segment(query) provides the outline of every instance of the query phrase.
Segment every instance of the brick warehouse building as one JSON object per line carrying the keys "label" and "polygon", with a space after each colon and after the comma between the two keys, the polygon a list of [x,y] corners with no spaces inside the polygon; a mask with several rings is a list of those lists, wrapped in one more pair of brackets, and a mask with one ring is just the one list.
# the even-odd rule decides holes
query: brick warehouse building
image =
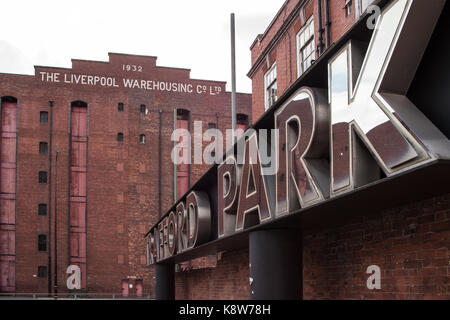
{"label": "brick warehouse building", "polygon": [[[193,185],[190,191],[207,193],[210,200],[212,229],[209,240],[189,248],[177,242],[173,254],[165,233],[157,232],[161,226],[170,232],[170,211],[175,212],[178,220],[178,206],[193,201],[185,197],[179,200],[147,234],[149,243],[156,243],[147,254],[155,260],[157,295],[162,298],[193,299],[301,298],[306,299],[449,299],[450,258],[448,249],[450,242],[450,192],[447,181],[449,152],[450,120],[447,110],[450,99],[448,92],[450,69],[448,61],[443,61],[450,51],[446,37],[449,15],[449,1],[394,0],[388,1],[287,0],[263,34],[257,36],[251,47],[252,65],[248,75],[252,80],[252,116],[255,130],[273,128],[273,118],[303,86],[333,90],[335,83],[326,78],[332,59],[342,53],[343,47],[350,41],[360,55],[368,54],[370,39],[377,39],[373,29],[368,27],[374,19],[366,10],[370,4],[378,5],[383,16],[405,7],[403,16],[408,26],[403,31],[411,37],[398,38],[399,50],[394,52],[391,66],[400,65],[382,85],[387,92],[404,95],[429,121],[426,126],[434,127],[436,141],[446,146],[438,152],[438,161],[432,166],[398,176],[381,168],[381,162],[372,162],[373,155],[359,151],[372,169],[371,176],[332,194],[325,195],[322,203],[301,209],[282,219],[262,223],[259,209],[259,221],[239,231],[221,237],[218,220],[223,213],[218,209],[229,193],[220,194],[222,182],[230,188],[230,181],[224,178],[233,174],[231,170],[215,167]],[[218,264],[212,268],[172,274],[172,264],[191,258],[196,258],[216,252]],[[367,281],[375,264],[379,269],[382,287],[369,289]],[[349,154],[347,145],[339,153],[322,156],[329,167],[332,158]],[[295,223],[297,228],[291,240],[271,229],[282,228],[287,235]],[[357,76],[363,62],[356,59],[353,76]],[[356,137],[353,143],[361,150],[365,148]],[[394,82],[406,79],[409,83],[401,86]],[[411,117],[398,125],[412,124]],[[218,185],[212,192],[204,186]],[[421,125],[413,133],[420,136]],[[301,245],[292,245],[294,237]],[[423,45],[423,52],[413,51]],[[337,165],[330,170],[343,170]],[[267,197],[271,200],[270,183]],[[238,181],[233,187],[240,190]],[[406,43],[416,41],[412,47]]]}
{"label": "brick warehouse building", "polygon": [[[0,294],[53,293],[56,279],[59,294],[68,293],[66,268],[70,265],[78,265],[81,272],[81,292],[97,295],[153,296],[153,274],[147,269],[143,235],[173,201],[204,173],[208,165],[198,166],[180,165],[176,171],[171,160],[172,143],[171,136],[174,127],[191,129],[194,121],[203,121],[203,129],[214,127],[221,129],[231,128],[231,94],[225,91],[225,82],[189,79],[190,70],[156,66],[156,57],[110,53],[108,62],[72,60],[72,69],[36,66],[34,76],[7,74],[0,74],[1,117],[2,121],[0,188]],[[240,128],[248,127],[251,114],[251,97],[246,94],[236,94]]]}

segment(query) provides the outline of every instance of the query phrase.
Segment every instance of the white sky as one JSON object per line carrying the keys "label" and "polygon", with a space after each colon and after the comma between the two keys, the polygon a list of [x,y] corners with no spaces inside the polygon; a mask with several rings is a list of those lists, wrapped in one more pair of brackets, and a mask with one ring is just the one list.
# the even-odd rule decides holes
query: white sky
{"label": "white sky", "polygon": [[257,34],[263,33],[285,0],[136,0],[76,0],[43,0],[39,1],[11,0],[0,0],[0,72],[26,74],[34,74],[34,65],[71,67],[71,58],[108,61],[108,52],[113,52],[157,56],[157,65],[192,69],[190,78],[227,81],[227,90],[231,89],[230,13],[234,11],[236,18],[236,48],[237,92],[251,92],[251,82],[246,75],[250,68],[250,46]]}

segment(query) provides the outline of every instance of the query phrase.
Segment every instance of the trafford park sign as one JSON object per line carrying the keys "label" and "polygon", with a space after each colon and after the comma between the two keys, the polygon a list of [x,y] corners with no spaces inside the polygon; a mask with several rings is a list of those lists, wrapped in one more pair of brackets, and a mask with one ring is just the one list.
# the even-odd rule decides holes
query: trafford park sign
{"label": "trafford park sign", "polygon": [[[179,200],[147,234],[148,264],[160,262],[210,242],[232,237],[255,225],[270,224],[284,216],[356,190],[374,182],[406,173],[440,159],[449,159],[450,141],[406,96],[444,5],[445,1],[395,0],[385,6],[378,18],[369,42],[363,43],[351,39],[340,46],[331,58],[327,59],[328,81],[324,87],[301,86],[289,97],[274,106],[274,111],[264,115],[265,128],[247,131],[236,147],[231,149],[217,166],[217,175]],[[271,162],[263,161],[262,143],[271,151]],[[276,134],[266,137],[261,129],[276,130]],[[315,64],[309,72],[323,72]]]}

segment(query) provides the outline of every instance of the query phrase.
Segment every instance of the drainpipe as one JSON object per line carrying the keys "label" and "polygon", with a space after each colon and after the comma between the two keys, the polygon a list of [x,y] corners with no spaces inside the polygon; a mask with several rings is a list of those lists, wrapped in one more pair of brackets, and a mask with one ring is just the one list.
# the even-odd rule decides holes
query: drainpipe
{"label": "drainpipe", "polygon": [[162,163],[162,111],[160,108],[159,113],[159,133],[158,150],[159,156],[158,163],[159,161],[158,176],[158,191],[159,195],[158,200],[158,205],[159,219],[162,215],[162,199],[161,201],[162,193],[162,169],[161,171]]}
{"label": "drainpipe", "polygon": [[326,48],[328,49],[331,43],[330,26],[331,24],[329,10],[329,0],[324,0],[325,6],[325,21],[326,39]]}
{"label": "drainpipe", "polygon": [[54,198],[55,202],[55,207],[54,212],[55,210],[54,229],[54,236],[55,240],[54,251],[54,262],[55,266],[54,275],[54,296],[56,300],[58,294],[58,290],[57,271],[58,273],[57,264],[57,179],[58,159],[59,149],[56,150],[55,165],[55,186],[54,190],[55,194]]}
{"label": "drainpipe", "polygon": [[317,0],[318,10],[318,40],[317,55],[318,57],[322,54],[324,45],[323,40],[323,33],[322,16],[322,5],[321,1],[323,0]]}
{"label": "drainpipe", "polygon": [[[176,163],[173,163],[173,202],[175,203],[177,199],[177,167]],[[177,128],[177,110],[175,107],[173,117],[173,130],[175,131]],[[173,144],[174,149],[177,143],[177,142],[176,139],[173,143]]]}
{"label": "drainpipe", "polygon": [[48,152],[49,156],[48,158],[49,176],[49,183],[48,188],[49,191],[48,208],[47,212],[48,216],[48,247],[49,245],[48,252],[48,271],[47,275],[48,281],[48,295],[50,298],[52,291],[52,273],[51,269],[52,265],[51,256],[51,216],[52,212],[51,207],[52,199],[51,195],[52,185],[52,141],[53,111],[53,107],[54,101],[49,101],[50,112],[49,127],[49,148]]}

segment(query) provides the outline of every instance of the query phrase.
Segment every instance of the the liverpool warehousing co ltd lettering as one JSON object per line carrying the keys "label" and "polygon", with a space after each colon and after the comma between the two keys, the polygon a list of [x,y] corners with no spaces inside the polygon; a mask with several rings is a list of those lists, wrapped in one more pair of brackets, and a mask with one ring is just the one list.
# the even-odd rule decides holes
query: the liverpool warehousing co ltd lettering
{"label": "the liverpool warehousing co ltd lettering", "polygon": [[97,86],[115,88],[138,89],[153,91],[163,91],[173,93],[198,94],[218,95],[222,93],[222,88],[219,86],[206,85],[189,83],[151,80],[147,80],[127,78],[120,79],[113,77],[94,75],[75,74],[71,73],[47,72],[42,71],[38,73],[40,81],[45,82],[80,85],[91,86]]}
{"label": "the liverpool warehousing co ltd lettering", "polygon": [[[380,17],[367,50],[357,42],[351,41],[342,47],[328,62],[328,88],[302,87],[274,111],[273,128],[278,129],[278,138],[267,143],[272,151],[272,161],[276,162],[276,173],[272,172],[261,160],[260,150],[261,136],[249,130],[245,139],[239,139],[244,145],[242,153],[230,151],[223,162],[217,166],[216,192],[212,193],[208,190],[195,190],[179,201],[172,210],[153,227],[147,235],[148,263],[152,264],[210,241],[233,235],[255,225],[269,222],[300,209],[346,193],[375,181],[401,173],[448,155],[449,141],[411,102],[405,95],[414,77],[415,71],[411,66],[418,66],[424,49],[427,44],[444,3],[439,0],[432,6],[426,1],[396,0],[386,7]],[[218,215],[212,217],[210,198],[216,198],[215,207]],[[420,26],[416,22],[416,16],[425,16]],[[408,44],[413,37],[415,41],[414,47]],[[366,51],[364,58],[360,53]]]}

